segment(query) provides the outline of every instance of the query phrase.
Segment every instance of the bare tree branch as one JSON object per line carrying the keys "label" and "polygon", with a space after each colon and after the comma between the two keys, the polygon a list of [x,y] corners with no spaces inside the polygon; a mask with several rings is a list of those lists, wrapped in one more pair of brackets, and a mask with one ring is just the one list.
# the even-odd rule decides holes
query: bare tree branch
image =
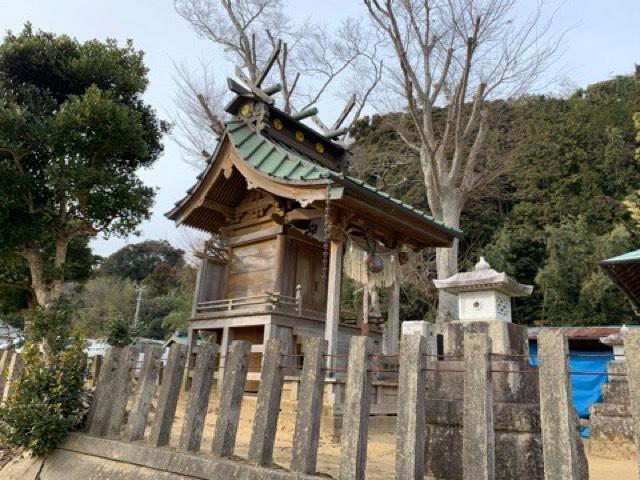
{"label": "bare tree branch", "polygon": [[[491,101],[498,96],[505,98],[523,92],[548,66],[558,48],[563,35],[554,35],[551,29],[553,14],[547,15],[542,1],[526,4],[532,13],[525,15],[517,0],[363,0],[371,21],[384,41],[383,53],[393,61],[387,62],[382,83],[387,97],[394,97],[405,110],[417,137],[417,142],[397,127],[398,135],[411,150],[419,154],[428,204],[433,215],[457,228],[466,200],[477,191],[507,172],[510,163],[507,157],[488,159],[483,152],[491,123]],[[445,278],[458,271],[457,243],[450,249],[437,249],[436,260],[439,278]]]}
{"label": "bare tree branch", "polygon": [[[349,96],[356,92],[356,104],[350,126],[362,111],[371,94],[382,79],[382,63],[376,56],[377,43],[372,40],[373,31],[365,26],[362,20],[347,19],[335,28],[306,22],[295,27],[285,14],[282,0],[174,0],[176,10],[193,28],[198,34],[223,50],[230,61],[240,67],[248,85],[258,95],[256,88],[270,79],[276,79],[282,86],[279,97],[283,103],[279,105],[285,113],[308,108],[330,93]],[[206,141],[204,133],[211,130],[217,133],[221,122],[220,105],[216,103],[220,97],[198,88],[199,81],[182,69],[179,73],[182,99],[177,103],[182,112],[178,116],[180,144],[188,150],[192,162],[199,152],[212,150],[211,141]],[[362,73],[360,81],[339,85],[337,81],[352,72]],[[206,123],[206,127],[192,128],[196,120]],[[203,88],[211,88],[213,78],[209,77]],[[183,95],[189,91],[194,99],[185,100]],[[194,104],[201,112],[194,112]],[[278,69],[270,69],[274,63]]]}

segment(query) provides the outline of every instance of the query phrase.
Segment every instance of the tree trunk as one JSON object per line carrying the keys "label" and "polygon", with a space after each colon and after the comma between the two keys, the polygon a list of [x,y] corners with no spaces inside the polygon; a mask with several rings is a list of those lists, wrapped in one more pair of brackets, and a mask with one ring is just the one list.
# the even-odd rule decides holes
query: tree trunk
{"label": "tree trunk", "polygon": [[[441,201],[443,222],[452,227],[459,228],[460,222],[460,218],[463,206],[460,196],[460,192],[455,189],[442,189],[440,201]],[[436,248],[436,261],[437,275],[438,279],[445,279],[453,275],[458,272],[458,259],[459,241],[456,237],[453,242],[451,248]],[[438,291],[438,309],[436,318],[437,322],[446,322],[458,319],[458,309],[457,296],[448,292]]]}
{"label": "tree trunk", "polygon": [[70,240],[66,238],[56,239],[55,251],[54,266],[57,271],[52,280],[45,277],[45,260],[43,259],[41,250],[37,247],[29,247],[24,249],[23,256],[27,261],[30,270],[31,282],[32,288],[38,305],[48,308],[56,302],[62,295],[64,284],[64,277],[61,271],[65,263]]}
{"label": "tree trunk", "polygon": [[52,284],[45,279],[44,270],[44,261],[41,253],[39,249],[35,247],[29,247],[24,250],[23,255],[27,262],[30,270],[31,283],[37,304],[41,306],[48,307],[55,301],[54,294],[54,290]]}

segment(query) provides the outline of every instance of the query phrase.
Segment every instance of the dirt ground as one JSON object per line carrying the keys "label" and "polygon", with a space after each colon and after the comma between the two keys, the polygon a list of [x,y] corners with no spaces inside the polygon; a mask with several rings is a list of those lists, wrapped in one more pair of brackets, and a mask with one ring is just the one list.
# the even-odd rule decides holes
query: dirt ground
{"label": "dirt ground", "polygon": [[[394,474],[395,454],[395,436],[391,433],[372,433],[370,437],[368,451],[367,480],[387,480],[393,478]],[[636,478],[635,462],[631,460],[614,460],[591,456],[589,460],[590,480],[624,480]],[[329,437],[321,437],[318,461],[318,471],[337,479],[340,454],[339,445]],[[284,415],[279,423],[274,457],[275,463],[284,467],[288,466],[291,460],[291,441],[293,430],[292,424]],[[246,458],[251,432],[253,409],[249,408],[243,408],[237,439],[235,455]],[[215,413],[210,409],[207,419],[201,451],[206,452],[211,444],[215,423]],[[19,451],[6,445],[0,444],[0,469],[14,457],[18,455]],[[184,405],[182,401],[177,413],[172,436],[172,441],[177,443],[184,414]]]}
{"label": "dirt ground", "polygon": [[21,449],[14,447],[8,445],[0,441],[0,471],[8,463],[14,458],[18,456],[21,452]]}

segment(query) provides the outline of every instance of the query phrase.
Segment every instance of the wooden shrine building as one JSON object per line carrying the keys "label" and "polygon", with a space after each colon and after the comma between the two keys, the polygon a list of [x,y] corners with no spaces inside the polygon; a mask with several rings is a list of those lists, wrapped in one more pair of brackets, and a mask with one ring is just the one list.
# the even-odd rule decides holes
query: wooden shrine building
{"label": "wooden shrine building", "polygon": [[[303,336],[321,336],[328,340],[330,354],[346,352],[350,335],[360,334],[362,328],[344,322],[340,310],[340,301],[343,258],[346,243],[360,244],[370,254],[366,264],[373,270],[382,268],[375,252],[392,252],[391,261],[402,260],[401,250],[409,248],[417,251],[429,247],[448,247],[461,233],[424,213],[349,175],[349,151],[337,138],[344,130],[320,133],[302,123],[300,119],[316,113],[315,109],[289,115],[276,108],[266,90],[249,90],[230,80],[230,85],[236,96],[225,110],[233,117],[226,122],[216,150],[195,184],[167,215],[179,225],[186,225],[212,234],[213,239],[202,254],[189,329],[192,342],[196,331],[212,333],[224,352],[233,339],[250,340],[254,345],[253,350],[257,355],[268,338],[280,338],[289,343],[291,352],[299,351]],[[399,333],[399,282],[394,280],[391,290],[385,351],[396,352]],[[381,340],[380,329],[371,328],[371,334]]]}

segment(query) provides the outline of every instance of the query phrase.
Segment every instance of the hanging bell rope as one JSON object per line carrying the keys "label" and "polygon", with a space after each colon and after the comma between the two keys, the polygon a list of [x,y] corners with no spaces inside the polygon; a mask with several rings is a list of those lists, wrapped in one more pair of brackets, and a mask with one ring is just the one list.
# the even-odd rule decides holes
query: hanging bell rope
{"label": "hanging bell rope", "polygon": [[390,288],[396,280],[397,259],[394,250],[389,250],[383,253],[378,250],[373,242],[368,242],[366,249],[349,236],[347,243],[343,266],[344,274],[349,278],[362,285],[368,285],[372,288]]}

